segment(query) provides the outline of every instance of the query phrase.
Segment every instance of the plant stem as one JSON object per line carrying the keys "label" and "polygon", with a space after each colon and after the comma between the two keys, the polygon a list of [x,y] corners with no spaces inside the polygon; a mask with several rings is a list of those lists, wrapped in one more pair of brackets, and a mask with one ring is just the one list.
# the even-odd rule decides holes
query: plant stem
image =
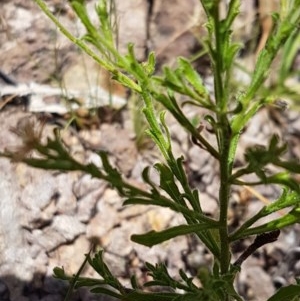
{"label": "plant stem", "polygon": [[219,3],[215,3],[213,10],[215,44],[215,48],[212,54],[214,62],[214,77],[215,99],[218,110],[216,113],[219,127],[217,133],[217,138],[219,150],[220,174],[219,204],[220,208],[219,221],[220,254],[220,270],[221,274],[225,274],[229,271],[230,258],[230,254],[228,232],[227,222],[230,187],[230,183],[229,181],[232,170],[231,155],[231,129],[226,115],[228,102],[228,97],[225,93],[224,88],[224,72],[223,63],[225,55],[223,45],[224,34],[228,34],[228,32],[222,32],[219,8]]}
{"label": "plant stem", "polygon": [[223,112],[226,107],[226,103],[224,100],[224,91],[222,74],[223,70],[223,58],[222,35],[220,26],[219,13],[219,5],[217,4],[214,8],[214,18],[215,40],[215,49],[213,55],[214,60],[215,64],[214,69],[214,82],[215,94],[216,104],[219,109],[220,112]]}
{"label": "plant stem", "polygon": [[230,141],[231,143],[230,134],[230,128],[225,115],[220,121],[225,121],[226,126],[224,126],[220,132],[220,140],[221,144],[220,155],[220,186],[219,195],[220,209],[219,222],[220,226],[219,231],[221,252],[220,263],[221,274],[224,274],[228,272],[230,260],[230,254],[228,234],[227,220],[228,212],[228,207],[230,192],[230,187],[229,180],[231,172],[232,167],[229,161],[230,149]]}

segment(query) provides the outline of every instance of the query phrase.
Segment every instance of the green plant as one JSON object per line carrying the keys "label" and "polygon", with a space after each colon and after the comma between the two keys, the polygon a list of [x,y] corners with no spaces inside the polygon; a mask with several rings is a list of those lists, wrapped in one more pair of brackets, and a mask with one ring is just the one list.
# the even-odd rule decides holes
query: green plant
{"label": "green plant", "polygon": [[138,150],[140,151],[148,146],[151,141],[145,132],[147,128],[147,124],[144,119],[142,114],[140,114],[141,110],[143,106],[143,102],[141,98],[137,94],[133,94],[130,98],[128,104],[131,117],[133,123],[133,127],[135,135],[135,143]]}
{"label": "green plant", "polygon": [[[187,59],[179,57],[175,70],[165,66],[161,76],[155,75],[155,53],[150,53],[146,62],[137,62],[134,52],[134,45],[129,44],[127,55],[121,55],[116,48],[105,0],[100,0],[96,8],[99,19],[98,26],[92,24],[85,8],[83,0],[70,0],[72,7],[86,28],[86,35],[77,39],[53,16],[42,0],[34,0],[40,7],[67,37],[111,73],[113,78],[140,96],[144,103],[142,111],[148,123],[147,132],[161,152],[164,161],[153,165],[160,177],[159,186],[152,182],[149,176],[149,167],[144,169],[142,176],[149,189],[143,190],[127,182],[122,176],[109,162],[105,152],[98,152],[104,166],[100,169],[93,164],[82,164],[73,158],[61,143],[58,129],[54,130],[54,137],[50,138],[44,143],[40,142],[41,131],[31,124],[16,133],[23,138],[22,157],[19,150],[4,152],[3,156],[22,161],[34,167],[46,169],[57,169],[67,171],[79,170],[110,183],[125,199],[124,205],[142,204],[168,207],[185,218],[186,223],[159,232],[153,231],[144,234],[132,235],[132,241],[150,247],[180,235],[186,235],[192,233],[198,237],[214,257],[213,268],[199,271],[199,276],[202,286],[196,286],[193,281],[183,270],[179,271],[180,281],[170,276],[164,264],[158,263],[154,265],[146,262],[146,266],[153,279],[140,287],[133,275],[130,288],[124,287],[112,273],[103,260],[103,252],[86,255],[86,260],[102,278],[98,279],[80,277],[80,271],[74,276],[65,275],[64,270],[60,268],[54,269],[55,276],[70,282],[72,287],[90,287],[93,293],[110,295],[122,300],[146,301],[151,300],[163,301],[168,300],[180,301],[199,300],[243,300],[234,287],[234,280],[241,267],[242,262],[258,248],[277,239],[281,228],[300,222],[300,186],[291,176],[295,173],[300,173],[300,166],[297,162],[281,159],[287,148],[286,144],[281,144],[276,136],[272,137],[267,147],[256,146],[248,149],[245,155],[246,165],[233,172],[233,167],[240,137],[246,125],[262,106],[274,103],[277,95],[262,96],[258,92],[268,75],[273,60],[290,36],[294,35],[300,22],[300,0],[281,0],[282,9],[279,14],[274,14],[275,25],[265,47],[259,54],[250,84],[237,94],[231,90],[231,77],[234,60],[241,46],[231,41],[232,25],[239,12],[240,0],[230,0],[224,20],[220,18],[219,1],[201,0],[207,19],[206,27],[208,35],[205,42],[209,52],[214,78],[214,95],[209,94],[201,78]],[[190,187],[183,163],[184,157],[175,158],[172,149],[172,143],[165,118],[167,110],[191,136],[194,143],[199,146],[199,153],[208,152],[219,164],[220,183],[219,192],[219,216],[215,219],[207,216],[203,213],[201,205],[201,192]],[[282,193],[280,197],[262,209],[231,233],[228,228],[228,212],[231,187],[235,185],[259,185],[261,184],[274,184],[282,186]],[[185,95],[189,100],[187,105],[205,108],[209,113],[201,119],[210,124],[217,141],[217,148],[210,144],[204,137],[199,129],[183,114],[177,95]],[[230,245],[241,239],[247,238],[256,235],[254,242],[235,262],[231,261]],[[282,294],[287,293],[290,300],[299,296],[300,282],[280,290],[268,301],[282,300]],[[253,226],[256,221],[285,208],[289,208],[288,212],[281,216],[258,226]],[[151,286],[168,288],[168,292],[150,292],[143,289]],[[267,164],[281,168],[281,172],[270,174],[266,171]],[[247,182],[242,176],[253,174],[258,178],[255,182]],[[159,102],[166,111],[156,112],[154,102]],[[32,149],[40,155],[31,157],[27,155]]]}

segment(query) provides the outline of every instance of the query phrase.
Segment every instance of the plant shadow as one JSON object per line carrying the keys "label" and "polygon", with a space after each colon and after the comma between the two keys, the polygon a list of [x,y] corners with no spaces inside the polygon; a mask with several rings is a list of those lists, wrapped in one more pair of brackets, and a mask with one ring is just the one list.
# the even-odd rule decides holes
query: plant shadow
{"label": "plant shadow", "polygon": [[[0,275],[0,301],[64,301],[67,293],[68,287],[68,283],[62,280],[36,273],[33,277],[31,281],[26,281],[19,279],[12,275]],[[116,301],[117,299],[107,296],[97,294],[93,294],[85,288],[80,288],[72,293],[69,301]]]}

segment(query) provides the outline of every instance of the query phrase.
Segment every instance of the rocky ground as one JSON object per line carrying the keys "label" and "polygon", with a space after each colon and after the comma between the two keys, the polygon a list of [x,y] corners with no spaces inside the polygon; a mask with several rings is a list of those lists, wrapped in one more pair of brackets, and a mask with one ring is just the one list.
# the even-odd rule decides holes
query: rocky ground
{"label": "rocky ground", "polygon": [[[106,251],[106,261],[115,273],[126,283],[131,273],[135,272],[139,279],[145,279],[144,262],[166,261],[171,274],[176,274],[179,267],[193,274],[199,266],[211,264],[210,256],[199,242],[191,237],[180,237],[162,245],[150,249],[130,242],[130,234],[146,232],[151,229],[160,230],[180,222],[180,218],[168,210],[138,206],[132,207],[123,207],[121,197],[105,183],[78,172],[66,173],[37,170],[20,163],[12,163],[5,159],[0,160],[0,300],[7,301],[63,300],[66,290],[66,284],[53,278],[52,271],[55,266],[63,266],[68,273],[76,273],[93,243]],[[1,95],[8,90],[13,97],[3,96],[0,103],[0,150],[15,147],[19,142],[11,127],[19,128],[29,118],[46,120],[44,136],[50,135],[55,126],[60,126],[64,143],[75,157],[85,162],[100,163],[96,150],[107,150],[110,158],[131,182],[141,185],[141,172],[145,166],[156,163],[160,155],[147,139],[137,147],[132,105],[123,105],[130,101],[126,90],[108,81],[108,76],[57,32],[32,1],[2,1],[0,15],[0,43]],[[135,6],[124,0],[117,5],[120,49],[124,49],[128,41],[135,42],[138,56],[142,61],[151,48],[158,52],[158,64],[174,64],[173,58],[178,55],[189,55],[202,49],[194,32],[202,32],[198,24],[202,14],[198,9],[198,1],[173,1],[173,6],[167,6],[158,1],[135,0]],[[284,230],[277,242],[260,249],[244,265],[237,282],[238,289],[247,300],[266,300],[274,291],[276,287],[288,283],[300,274],[300,228],[297,226]],[[218,185],[217,165],[210,157],[190,142],[190,137],[168,116],[175,153],[185,155],[191,184],[201,190],[201,200],[206,213],[213,216],[217,210],[216,194]],[[272,133],[276,133],[290,143],[289,156],[299,159],[299,112],[265,108],[256,116],[243,135],[237,158],[243,163],[243,152],[245,148],[256,143],[264,145]],[[233,190],[230,217],[233,226],[250,216],[263,205],[262,200],[246,188]],[[51,0],[47,3],[69,29],[83,31],[66,2]],[[85,108],[76,109],[69,114],[71,104],[65,103],[62,99],[68,93],[85,100],[85,105],[94,109],[90,111]],[[110,300],[104,296],[93,296],[83,289],[73,294],[73,301]],[[278,189],[261,187],[255,191],[272,201],[278,194]],[[197,65],[199,70],[206,78],[207,83],[211,82],[209,67],[204,58]],[[234,247],[235,257],[249,242],[245,241]],[[255,14],[244,6],[249,24]],[[113,108],[107,105],[110,91],[113,95]],[[242,34],[247,37],[250,33],[249,25],[243,29]],[[204,113],[186,110],[189,117]],[[67,126],[71,116],[76,122],[76,126]],[[95,275],[91,269],[85,269],[85,274],[91,276]],[[95,1],[88,1],[91,12]],[[95,92],[99,103],[90,95]]]}

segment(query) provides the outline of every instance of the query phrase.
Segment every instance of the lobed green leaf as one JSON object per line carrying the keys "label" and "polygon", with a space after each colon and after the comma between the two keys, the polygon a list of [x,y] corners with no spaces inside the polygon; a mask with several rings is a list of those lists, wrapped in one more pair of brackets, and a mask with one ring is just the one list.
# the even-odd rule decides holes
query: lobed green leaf
{"label": "lobed green leaf", "polygon": [[136,234],[131,236],[131,240],[137,243],[150,247],[168,240],[178,236],[185,235],[192,233],[198,233],[205,230],[212,229],[213,227],[212,225],[206,224],[194,224],[192,225],[183,225],[177,226],[158,232],[153,230],[148,232],[149,233],[141,234]]}
{"label": "lobed green leaf", "polygon": [[290,286],[282,287],[271,297],[266,301],[281,301],[286,300],[291,301],[295,299],[293,298],[297,298],[298,301],[300,297],[300,285],[288,285]]}

